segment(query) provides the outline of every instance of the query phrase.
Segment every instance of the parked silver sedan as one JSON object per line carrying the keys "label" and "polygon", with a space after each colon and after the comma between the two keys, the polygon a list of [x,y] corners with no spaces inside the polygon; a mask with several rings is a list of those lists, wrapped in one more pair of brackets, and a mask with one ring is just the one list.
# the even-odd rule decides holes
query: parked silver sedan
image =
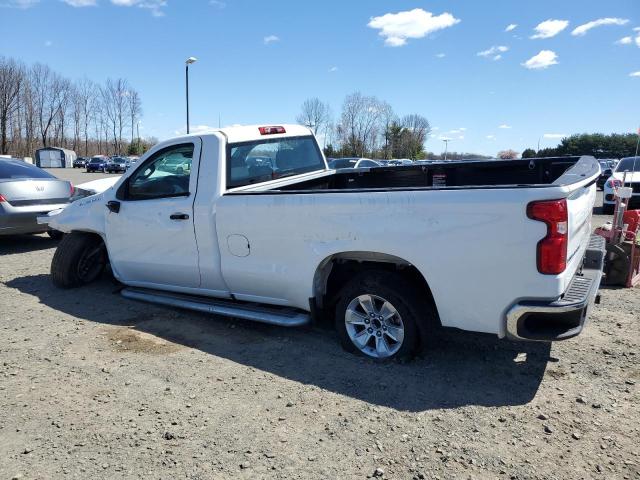
{"label": "parked silver sedan", "polygon": [[19,160],[0,159],[0,235],[40,233],[47,232],[54,238],[58,236],[59,232],[50,231],[46,225],[39,225],[36,220],[39,215],[43,215],[52,210],[63,208],[69,203],[73,190],[72,184],[67,181],[60,180],[47,172],[37,167]]}

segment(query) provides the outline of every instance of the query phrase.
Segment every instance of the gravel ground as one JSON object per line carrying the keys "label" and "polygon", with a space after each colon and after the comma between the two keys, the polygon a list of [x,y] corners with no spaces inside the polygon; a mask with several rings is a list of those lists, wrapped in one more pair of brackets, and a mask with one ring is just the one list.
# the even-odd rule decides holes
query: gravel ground
{"label": "gravel ground", "polygon": [[[586,330],[578,338],[551,345],[501,341],[491,336],[453,331],[444,333],[439,346],[409,364],[380,364],[342,352],[332,332],[321,329],[285,329],[212,317],[133,302],[120,297],[108,275],[89,287],[68,291],[54,289],[47,274],[56,243],[43,235],[0,239],[0,443],[0,478],[277,478],[485,478],[602,478],[640,478],[638,388],[640,370],[638,361],[640,296],[638,289],[602,289],[602,304],[595,307]],[[87,175],[75,170],[73,181],[80,184]]]}

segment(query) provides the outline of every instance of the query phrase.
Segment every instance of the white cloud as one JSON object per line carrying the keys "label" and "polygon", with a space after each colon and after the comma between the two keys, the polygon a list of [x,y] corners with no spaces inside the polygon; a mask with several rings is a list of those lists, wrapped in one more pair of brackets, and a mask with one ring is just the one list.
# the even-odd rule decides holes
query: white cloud
{"label": "white cloud", "polygon": [[632,37],[631,36],[627,36],[625,37],[624,37],[615,42],[616,44],[625,45],[631,44],[633,41]]}
{"label": "white cloud", "polygon": [[487,134],[486,139],[493,140],[497,137],[494,135],[488,135]]}
{"label": "white cloud", "polygon": [[437,58],[443,58],[447,55],[444,53],[439,53],[435,55]]}
{"label": "white cloud", "polygon": [[548,50],[541,50],[538,54],[532,57],[521,65],[528,69],[543,69],[547,68],[552,65],[558,64],[557,58],[559,58],[555,52]]}
{"label": "white cloud", "polygon": [[50,47],[54,44],[53,43],[51,40],[47,40],[44,42],[44,46],[46,47]]}
{"label": "white cloud", "polygon": [[268,35],[263,38],[263,43],[266,45],[280,41],[280,39],[278,36],[274,35]]}
{"label": "white cloud", "polygon": [[477,53],[477,56],[485,57],[486,58],[490,58],[495,61],[496,61],[502,58],[501,54],[509,50],[509,47],[500,45],[502,46],[493,46],[486,50]]}
{"label": "white cloud", "polygon": [[167,6],[167,0],[110,0],[113,5],[124,7],[137,7],[149,10],[154,17],[161,17],[165,15],[164,11],[161,9]]}
{"label": "white cloud", "polygon": [[537,32],[529,38],[534,39],[544,39],[553,37],[568,27],[569,22],[566,20],[549,19],[538,24],[534,29]]}
{"label": "white cloud", "polygon": [[331,67],[330,67],[328,71],[331,72],[335,72],[339,70],[337,66],[333,66]]}
{"label": "white cloud", "polygon": [[435,16],[431,13],[420,8],[417,8],[412,10],[395,13],[388,13],[384,15],[371,18],[367,26],[371,28],[380,30],[379,35],[385,38],[385,45],[393,47],[397,47],[405,45],[408,39],[418,39],[436,31],[450,27],[461,21],[447,12]]}
{"label": "white cloud", "polygon": [[518,25],[516,24],[510,24],[505,28],[505,32],[510,32],[516,29]]}
{"label": "white cloud", "polygon": [[96,0],[61,0],[65,3],[70,6],[75,7],[84,7],[95,6],[97,5]]}
{"label": "white cloud", "polygon": [[221,0],[210,0],[209,3],[209,4],[218,8],[221,9],[225,8],[227,6],[226,2],[225,2]]}
{"label": "white cloud", "polygon": [[628,75],[631,77],[640,77],[640,71],[635,71],[637,72],[633,72]]}
{"label": "white cloud", "polygon": [[460,128],[450,130],[442,133],[440,138],[443,139],[447,138],[451,140],[453,136],[457,136],[458,139],[464,139],[464,133],[468,129],[464,127],[460,127]]}
{"label": "white cloud", "polygon": [[498,126],[498,128],[503,129],[511,129],[512,127],[510,125],[506,124],[502,124]]}
{"label": "white cloud", "polygon": [[609,17],[607,18],[603,18],[588,22],[577,27],[571,32],[571,35],[576,36],[581,36],[585,35],[588,31],[592,29],[600,26],[611,25],[626,25],[629,21],[628,19],[616,18]]}
{"label": "white cloud", "polygon": [[38,4],[40,0],[8,0],[4,1],[0,1],[0,7],[9,8],[27,9],[33,7]]}
{"label": "white cloud", "polygon": [[543,136],[543,138],[548,139],[561,139],[568,136],[564,133],[545,133]]}

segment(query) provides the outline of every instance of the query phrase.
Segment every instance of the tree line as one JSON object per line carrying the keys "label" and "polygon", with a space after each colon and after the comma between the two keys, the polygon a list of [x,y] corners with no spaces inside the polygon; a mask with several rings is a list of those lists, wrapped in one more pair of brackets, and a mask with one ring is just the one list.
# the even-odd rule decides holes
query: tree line
{"label": "tree line", "polygon": [[590,134],[584,133],[569,136],[562,139],[558,146],[551,148],[547,148],[536,151],[530,147],[522,152],[522,158],[546,157],[591,155],[597,158],[620,158],[634,156],[635,154],[639,138],[637,134],[630,133],[624,134],[606,134],[596,133]]}
{"label": "tree line", "polygon": [[72,149],[80,155],[111,154],[142,154],[156,139],[140,140],[138,127],[142,112],[142,102],[139,94],[124,78],[108,79],[101,85],[86,78],[75,81],[65,78],[46,65],[39,63],[29,66],[17,60],[0,56],[0,154],[21,157],[32,156],[37,148],[52,146]]}
{"label": "tree line", "polygon": [[404,158],[417,159],[426,157],[424,145],[431,131],[431,126],[425,117],[415,113],[400,117],[394,111],[390,104],[373,96],[367,96],[357,91],[346,96],[342,106],[341,114],[337,120],[333,120],[330,106],[316,97],[308,99],[302,104],[300,113],[295,120],[312,129],[316,135],[324,135],[325,147],[325,154],[330,157],[368,157],[388,159],[393,158]]}

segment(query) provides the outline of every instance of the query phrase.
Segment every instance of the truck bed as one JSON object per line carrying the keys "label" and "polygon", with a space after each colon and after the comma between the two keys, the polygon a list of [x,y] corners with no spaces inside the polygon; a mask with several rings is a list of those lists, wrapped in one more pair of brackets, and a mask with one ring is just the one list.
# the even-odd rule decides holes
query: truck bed
{"label": "truck bed", "polygon": [[598,167],[597,161],[592,157],[555,157],[538,159],[445,162],[433,163],[419,163],[415,165],[370,168],[357,170],[347,169],[325,172],[319,175],[311,175],[301,181],[299,177],[294,181],[283,179],[264,184],[237,189],[237,193],[299,193],[325,191],[329,192],[344,191],[371,191],[397,189],[405,190],[412,189],[506,188],[531,187],[566,186],[592,174]]}

